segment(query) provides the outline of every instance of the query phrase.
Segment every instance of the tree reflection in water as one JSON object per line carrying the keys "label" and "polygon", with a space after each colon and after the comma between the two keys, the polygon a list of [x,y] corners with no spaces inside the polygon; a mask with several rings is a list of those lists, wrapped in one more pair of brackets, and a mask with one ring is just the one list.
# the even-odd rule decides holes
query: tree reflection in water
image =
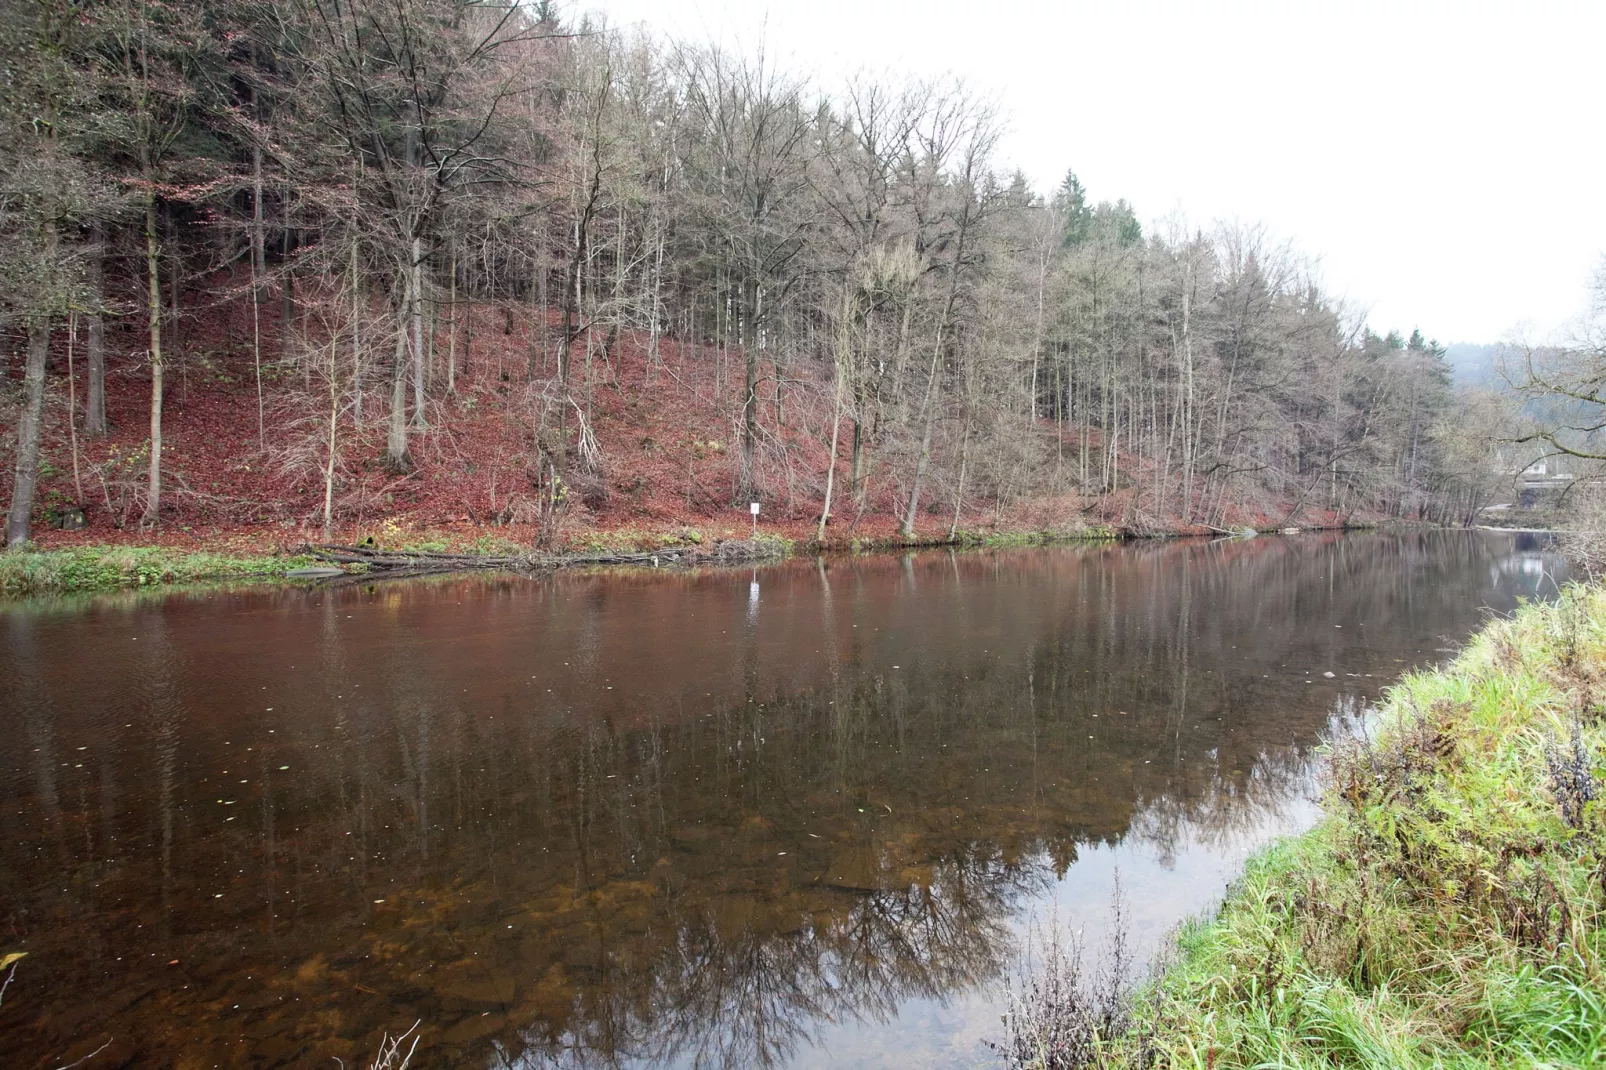
{"label": "tree reflection in water", "polygon": [[247,591],[9,608],[0,637],[0,884],[8,949],[31,952],[0,1011],[0,1062],[20,1066],[115,1039],[109,1055],[137,1064],[291,1065],[370,1053],[382,1032],[424,1019],[415,1066],[781,1065],[833,1023],[892,1022],[910,999],[945,1000],[998,976],[1014,958],[1019,921],[1076,862],[1078,846],[1145,840],[1163,860],[1180,843],[1224,842],[1309,790],[1309,757],[1337,697],[1363,696],[1546,580],[1506,539],[1470,535],[1273,539],[790,562],[761,572],[455,580],[332,591]]}

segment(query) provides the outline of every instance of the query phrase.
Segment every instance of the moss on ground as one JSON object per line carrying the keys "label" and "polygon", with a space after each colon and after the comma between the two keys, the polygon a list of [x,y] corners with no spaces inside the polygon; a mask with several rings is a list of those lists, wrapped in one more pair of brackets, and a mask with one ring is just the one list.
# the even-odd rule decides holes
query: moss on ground
{"label": "moss on ground", "polygon": [[1606,590],[1574,585],[1556,604],[1524,606],[1513,619],[1495,621],[1445,670],[1411,676],[1388,693],[1369,738],[1335,745],[1321,824],[1257,857],[1216,914],[1184,927],[1170,965],[1135,998],[1132,1028],[1104,1045],[1095,1063],[1112,1067],[1260,1068],[1572,1067],[1606,1065],[1606,804],[1601,780],[1606,743]]}
{"label": "moss on ground", "polygon": [[159,547],[122,547],[94,546],[49,550],[13,549],[0,554],[0,594],[12,597],[43,594],[100,591],[205,581],[280,578],[290,569],[319,564],[311,558],[283,556],[248,556],[201,552],[188,552]]}

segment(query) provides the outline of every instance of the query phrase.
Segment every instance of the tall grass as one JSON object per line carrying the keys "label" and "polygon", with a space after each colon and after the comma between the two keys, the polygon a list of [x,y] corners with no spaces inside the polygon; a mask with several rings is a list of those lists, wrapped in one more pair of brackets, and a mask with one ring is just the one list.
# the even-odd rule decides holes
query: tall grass
{"label": "tall grass", "polygon": [[1334,745],[1323,819],[1316,829],[1258,856],[1217,913],[1182,930],[1173,963],[1134,1000],[1132,1028],[1092,1065],[1200,1068],[1356,1068],[1559,1067],[1606,1065],[1606,938],[1601,925],[1606,899],[1606,814],[1601,779],[1606,732],[1606,591],[1574,585],[1554,604],[1524,606],[1513,619],[1492,622],[1446,670],[1408,677],[1385,698],[1374,735]]}

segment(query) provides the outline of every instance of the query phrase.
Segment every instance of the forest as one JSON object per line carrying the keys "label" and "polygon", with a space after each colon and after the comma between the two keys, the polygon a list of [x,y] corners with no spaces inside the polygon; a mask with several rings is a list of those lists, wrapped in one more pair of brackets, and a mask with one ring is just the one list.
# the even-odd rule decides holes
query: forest
{"label": "forest", "polygon": [[555,547],[610,531],[746,533],[750,501],[776,531],[833,546],[873,538],[914,542],[1009,531],[1201,531],[1377,521],[1469,522],[1503,485],[1494,447],[1502,410],[1493,395],[1457,386],[1436,342],[1369,330],[1363,315],[1323,289],[1311,259],[1254,224],[1140,223],[1135,205],[1093,197],[1071,171],[1053,191],[1034,190],[998,153],[1006,118],[960,81],[863,77],[824,87],[766,56],[626,33],[538,4],[491,0],[28,0],[4,0],[0,135],[0,317],[7,540],[403,539],[433,533]]}

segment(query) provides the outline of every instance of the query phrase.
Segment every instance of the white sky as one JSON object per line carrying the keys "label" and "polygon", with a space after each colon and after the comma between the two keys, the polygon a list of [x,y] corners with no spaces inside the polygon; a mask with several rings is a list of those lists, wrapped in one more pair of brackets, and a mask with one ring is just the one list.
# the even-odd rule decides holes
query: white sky
{"label": "white sky", "polygon": [[1002,158],[1046,192],[1072,167],[1094,200],[1126,197],[1147,223],[1179,212],[1198,225],[1225,218],[1261,224],[1319,261],[1328,289],[1369,311],[1374,330],[1420,328],[1443,342],[1499,341],[1520,328],[1541,338],[1585,308],[1587,283],[1606,248],[1606,99],[1599,66],[1606,51],[1606,0],[1251,2],[1247,0],[1076,0],[1059,3],[1024,0],[569,0],[567,7],[602,12],[614,26],[635,26],[749,50],[763,44],[778,61],[831,89],[854,71],[960,76],[975,91],[996,101],[1010,124]]}

